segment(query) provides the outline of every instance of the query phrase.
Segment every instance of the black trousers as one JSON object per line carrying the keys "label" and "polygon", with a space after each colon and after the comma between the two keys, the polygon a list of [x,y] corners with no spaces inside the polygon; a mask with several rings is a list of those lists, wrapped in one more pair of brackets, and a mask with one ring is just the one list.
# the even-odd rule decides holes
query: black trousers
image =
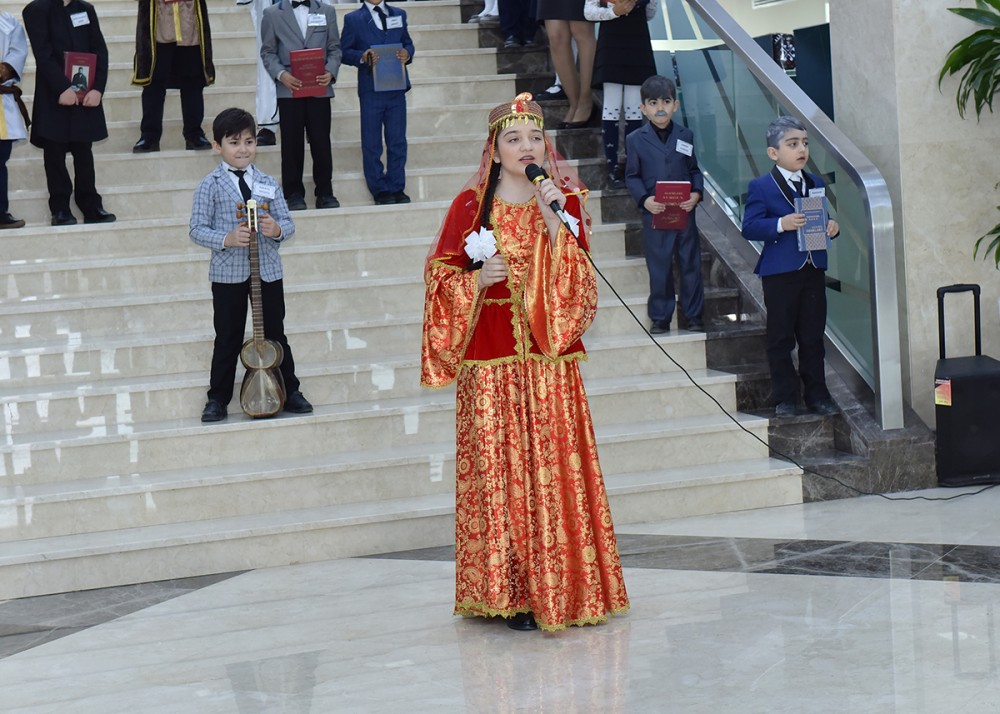
{"label": "black trousers", "polygon": [[[825,380],[825,348],[823,339],[826,321],[825,272],[808,263],[797,271],[761,277],[767,317],[767,354],[772,382],[772,396],[775,404],[797,401],[797,385],[800,377],[803,385],[803,399],[807,405],[813,405],[822,400],[831,398]],[[796,374],[791,354],[797,343],[799,368]]]}
{"label": "black trousers", "polygon": [[10,140],[0,140],[0,214],[8,212],[9,208],[9,196],[8,198],[9,180],[7,162],[10,158],[14,141]]}
{"label": "black trousers", "polygon": [[330,97],[306,97],[297,99],[289,98],[278,98],[279,118],[282,187],[285,197],[306,197],[303,181],[305,136],[308,136],[313,167],[313,177],[315,185],[315,197],[333,196],[332,181],[331,111]]}
{"label": "black trousers", "polygon": [[[226,406],[232,399],[240,350],[246,338],[247,309],[250,301],[250,279],[242,283],[212,283],[215,337],[208,397]],[[265,337],[279,343],[285,353],[280,368],[287,394],[299,390],[300,382],[295,376],[293,356],[283,329],[285,310],[282,279],[271,282],[261,281],[261,294],[264,332]]]}
{"label": "black trousers", "polygon": [[74,193],[74,183],[70,178],[66,163],[67,152],[73,156],[75,179],[75,201],[85,217],[92,216],[99,210],[103,208],[101,195],[97,192],[92,146],[92,142],[57,142],[46,140],[43,147],[43,163],[48,188],[50,212],[69,211],[70,198]]}
{"label": "black trousers", "polygon": [[141,100],[142,105],[141,136],[156,142],[161,138],[165,97],[168,86],[172,78],[179,84],[184,138],[190,142],[203,136],[202,123],[204,116],[204,105],[203,92],[205,81],[199,46],[178,46],[174,43],[156,43],[157,58],[150,84],[143,88]]}

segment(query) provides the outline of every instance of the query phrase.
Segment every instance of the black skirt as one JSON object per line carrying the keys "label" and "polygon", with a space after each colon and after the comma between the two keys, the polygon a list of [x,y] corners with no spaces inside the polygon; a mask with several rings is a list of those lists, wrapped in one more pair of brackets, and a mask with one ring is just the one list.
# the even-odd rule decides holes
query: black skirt
{"label": "black skirt", "polygon": [[641,85],[647,78],[656,74],[656,69],[644,3],[638,5],[627,15],[599,23],[598,39],[594,65],[593,87],[598,88],[605,83],[616,83],[626,85]]}

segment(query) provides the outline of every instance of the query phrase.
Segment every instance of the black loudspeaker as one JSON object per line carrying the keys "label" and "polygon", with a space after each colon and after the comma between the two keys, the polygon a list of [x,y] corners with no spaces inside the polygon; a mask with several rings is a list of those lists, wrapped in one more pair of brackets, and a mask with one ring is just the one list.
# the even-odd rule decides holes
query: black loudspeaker
{"label": "black loudspeaker", "polygon": [[[939,486],[962,486],[1000,482],[1000,361],[982,354],[981,333],[980,286],[958,284],[937,289],[940,357],[935,369],[936,463]],[[974,297],[975,356],[945,358],[944,296],[949,293],[972,292]]]}

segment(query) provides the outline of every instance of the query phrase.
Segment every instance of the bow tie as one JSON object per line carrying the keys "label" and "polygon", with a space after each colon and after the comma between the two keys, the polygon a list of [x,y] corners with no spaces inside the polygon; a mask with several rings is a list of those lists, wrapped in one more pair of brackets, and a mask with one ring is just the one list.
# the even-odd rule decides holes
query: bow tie
{"label": "bow tie", "polygon": [[291,4],[293,9],[297,8],[301,6],[309,6],[310,0],[292,0]]}

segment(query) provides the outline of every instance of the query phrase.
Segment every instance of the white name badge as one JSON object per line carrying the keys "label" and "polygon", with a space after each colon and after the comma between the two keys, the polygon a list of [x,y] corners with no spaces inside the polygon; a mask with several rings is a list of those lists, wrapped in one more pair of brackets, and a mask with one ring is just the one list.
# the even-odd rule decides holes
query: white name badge
{"label": "white name badge", "polygon": [[274,199],[276,194],[275,191],[275,187],[268,185],[261,185],[259,186],[255,186],[253,192],[265,198]]}
{"label": "white name badge", "polygon": [[693,145],[689,143],[682,140],[678,140],[676,144],[676,151],[690,157],[693,152]]}
{"label": "white name badge", "polygon": [[71,20],[73,27],[79,27],[89,25],[89,15],[85,12],[78,12],[70,15]]}
{"label": "white name badge", "polygon": [[391,17],[387,17],[387,29],[402,29],[403,25],[403,20],[401,16],[393,16]]}
{"label": "white name badge", "polygon": [[310,13],[307,17],[307,26],[312,27],[327,27],[327,19],[325,15],[316,13]]}
{"label": "white name badge", "polygon": [[818,187],[809,189],[808,196],[811,197],[825,197],[825,187]]}

